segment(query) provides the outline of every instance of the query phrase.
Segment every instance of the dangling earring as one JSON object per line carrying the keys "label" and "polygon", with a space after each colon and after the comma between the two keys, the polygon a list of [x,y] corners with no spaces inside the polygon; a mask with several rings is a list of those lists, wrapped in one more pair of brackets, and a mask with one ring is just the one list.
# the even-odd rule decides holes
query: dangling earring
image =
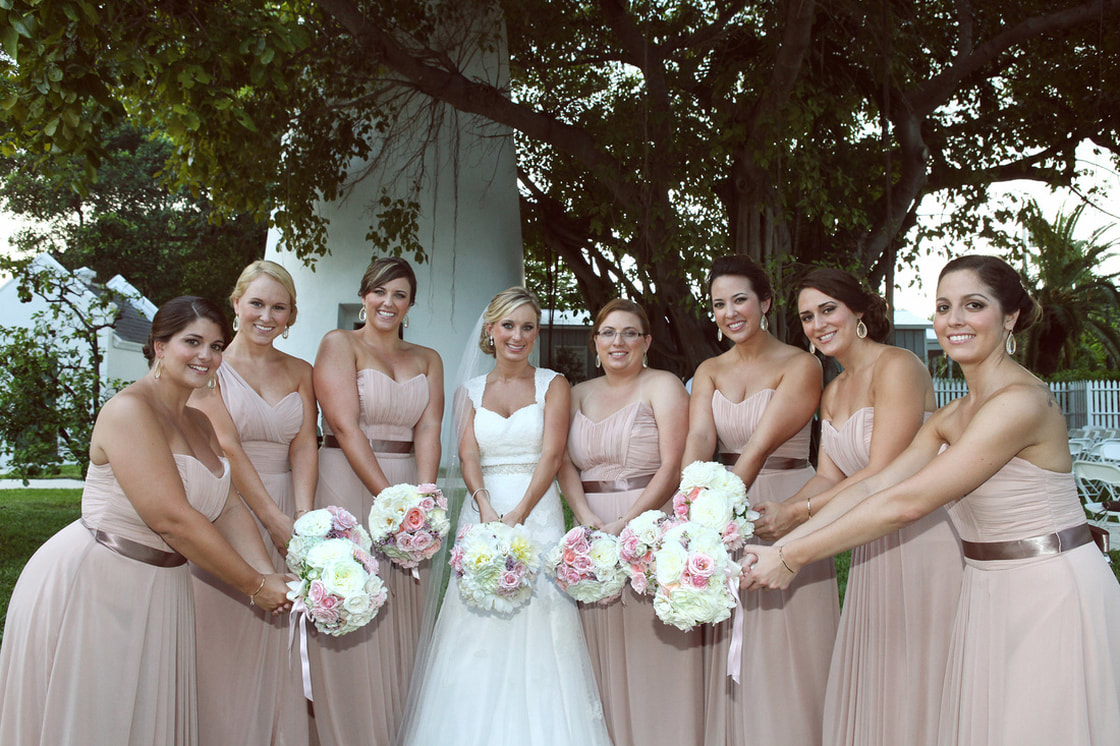
{"label": "dangling earring", "polygon": [[814,343],[811,340],[809,343],[809,350],[810,354],[815,354],[816,350]]}
{"label": "dangling earring", "polygon": [[408,328],[409,324],[409,319],[407,315],[407,313],[403,319],[402,324],[403,328]]}
{"label": "dangling earring", "polygon": [[760,324],[760,328],[764,331],[768,331],[769,326],[767,317],[763,314]]}
{"label": "dangling earring", "polygon": [[160,379],[162,372],[162,358],[157,358],[154,365],[153,370],[153,377],[156,379]]}
{"label": "dangling earring", "polygon": [[492,352],[494,349],[494,341],[492,335],[488,336],[488,342]]}
{"label": "dangling earring", "polygon": [[287,326],[286,325],[282,333],[282,337],[287,340],[289,336],[289,327]]}
{"label": "dangling earring", "polygon": [[648,367],[648,356],[645,354],[643,354],[642,366],[644,368]]}
{"label": "dangling earring", "polygon": [[363,306],[359,311],[357,317],[360,322],[365,322],[367,319],[367,314],[366,310]]}
{"label": "dangling earring", "polygon": [[717,341],[723,342],[723,333],[721,328],[717,328]]}
{"label": "dangling earring", "polygon": [[207,383],[207,389],[211,390],[215,389],[216,385],[216,373],[210,376]]}
{"label": "dangling earring", "polygon": [[239,321],[239,317],[235,316],[232,324],[232,328],[235,333],[239,331],[240,326]]}
{"label": "dangling earring", "polygon": [[858,338],[862,339],[867,338],[868,330],[865,324],[861,318],[857,324],[855,332]]}
{"label": "dangling earring", "polygon": [[1009,332],[1005,345],[1006,352],[1009,356],[1015,354],[1017,348],[1017,344],[1012,332]]}
{"label": "dangling earring", "polygon": [[596,369],[601,368],[601,360],[599,355],[597,353],[595,360],[595,365]]}

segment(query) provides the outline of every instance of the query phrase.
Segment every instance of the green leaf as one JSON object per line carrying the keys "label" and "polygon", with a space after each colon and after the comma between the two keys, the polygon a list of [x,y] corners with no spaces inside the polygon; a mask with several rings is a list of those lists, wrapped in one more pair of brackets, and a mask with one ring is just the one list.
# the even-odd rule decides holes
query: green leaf
{"label": "green leaf", "polygon": [[18,60],[18,33],[14,27],[9,25],[0,28],[0,41],[5,52],[14,60]]}

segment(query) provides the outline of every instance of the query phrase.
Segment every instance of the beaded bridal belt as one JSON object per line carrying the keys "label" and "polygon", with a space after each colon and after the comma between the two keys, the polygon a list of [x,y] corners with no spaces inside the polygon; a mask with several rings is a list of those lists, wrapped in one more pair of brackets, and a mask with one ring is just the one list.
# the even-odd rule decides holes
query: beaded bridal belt
{"label": "beaded bridal belt", "polygon": [[523,474],[532,474],[537,467],[537,463],[523,463],[519,464],[504,464],[482,465],[481,470],[483,475],[500,475]]}
{"label": "beaded bridal belt", "polygon": [[124,557],[154,566],[168,568],[180,566],[186,563],[187,559],[177,552],[167,552],[91,527],[83,517],[80,521],[83,527],[89,530],[95,541],[112,551]]}
{"label": "beaded bridal belt", "polygon": [[963,555],[969,559],[984,561],[1024,559],[1057,554],[1089,543],[1093,540],[1088,524],[1081,524],[1057,532],[1016,540],[993,542],[978,542],[962,541]]}

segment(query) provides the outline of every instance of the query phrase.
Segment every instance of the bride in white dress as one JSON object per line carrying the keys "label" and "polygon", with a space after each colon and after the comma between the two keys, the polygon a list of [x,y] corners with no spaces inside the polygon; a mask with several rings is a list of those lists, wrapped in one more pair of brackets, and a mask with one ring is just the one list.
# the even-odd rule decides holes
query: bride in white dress
{"label": "bride in white dress", "polygon": [[[411,745],[454,744],[458,746],[511,744],[595,746],[609,741],[574,600],[561,593],[543,571],[538,575],[530,602],[510,615],[481,611],[463,604],[455,577],[449,583],[429,646],[415,679],[400,743]],[[455,398],[462,476],[469,495],[461,511],[459,525],[498,520],[510,525],[525,524],[539,550],[544,550],[564,536],[564,518],[555,481],[568,431],[569,387],[564,378],[553,371],[534,368],[528,361],[539,332],[540,309],[533,295],[523,288],[512,288],[497,295],[486,309],[479,347],[497,360],[491,373],[470,379]]]}

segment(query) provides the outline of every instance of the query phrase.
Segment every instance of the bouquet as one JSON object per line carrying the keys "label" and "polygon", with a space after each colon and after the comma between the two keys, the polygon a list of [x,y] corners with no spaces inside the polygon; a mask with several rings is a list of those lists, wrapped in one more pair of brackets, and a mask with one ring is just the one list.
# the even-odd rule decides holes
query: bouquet
{"label": "bouquet", "polygon": [[640,594],[651,593],[656,590],[656,580],[654,574],[654,551],[659,545],[666,531],[678,521],[659,510],[648,510],[633,519],[621,531],[619,537],[619,556],[622,567],[630,579],[634,591]]}
{"label": "bouquet", "polygon": [[717,623],[729,618],[738,601],[738,578],[741,568],[732,559],[722,536],[715,530],[693,521],[675,524],[663,535],[660,547],[653,552],[657,587],[653,603],[655,612],[661,621],[686,631],[700,623]]}
{"label": "bouquet", "polygon": [[694,522],[712,529],[721,535],[723,541],[729,550],[741,549],[747,539],[753,536],[754,522],[760,514],[750,509],[745,485],[739,477],[719,463],[696,461],[684,469],[679,489],[673,498],[673,512],[679,519]]}
{"label": "bouquet", "polygon": [[369,514],[369,526],[374,548],[396,564],[407,569],[415,568],[438,551],[450,528],[450,522],[447,516],[447,501],[438,487],[433,484],[397,484],[384,489],[375,499]]}
{"label": "bouquet", "polygon": [[510,613],[528,601],[532,593],[532,584],[539,567],[538,551],[532,544],[527,529],[522,525],[511,527],[499,521],[465,526],[458,532],[456,543],[450,553],[449,563],[459,581],[460,595],[465,603],[479,609]]}
{"label": "bouquet", "polygon": [[545,557],[545,568],[555,579],[560,588],[577,601],[588,603],[600,602],[605,604],[620,596],[628,576],[620,565],[619,550],[619,538],[588,526],[575,526]]}
{"label": "bouquet", "polygon": [[359,628],[370,622],[387,600],[387,592],[377,572],[379,563],[370,552],[372,539],[353,515],[341,508],[331,507],[308,512],[296,520],[286,559],[289,569],[300,578],[289,583],[288,598],[296,603],[296,608],[310,618],[321,632],[334,636],[342,635]]}

